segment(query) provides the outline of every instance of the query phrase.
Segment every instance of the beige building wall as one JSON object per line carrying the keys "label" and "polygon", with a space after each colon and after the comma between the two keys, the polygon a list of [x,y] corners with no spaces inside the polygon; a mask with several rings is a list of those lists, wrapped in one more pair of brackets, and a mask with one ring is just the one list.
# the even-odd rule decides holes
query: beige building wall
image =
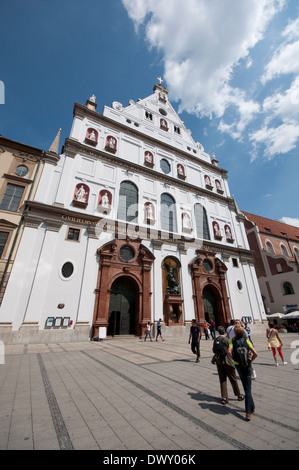
{"label": "beige building wall", "polygon": [[33,199],[36,191],[44,163],[42,150],[0,136],[0,173],[1,177],[0,182],[0,303],[1,303],[10,274],[21,237],[22,233],[22,218],[25,201]]}

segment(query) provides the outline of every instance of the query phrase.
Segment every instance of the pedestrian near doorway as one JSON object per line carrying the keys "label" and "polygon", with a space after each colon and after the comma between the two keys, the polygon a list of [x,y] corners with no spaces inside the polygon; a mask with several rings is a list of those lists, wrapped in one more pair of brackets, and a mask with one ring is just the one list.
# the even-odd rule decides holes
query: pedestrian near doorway
{"label": "pedestrian near doorway", "polygon": [[160,336],[163,342],[165,340],[163,339],[161,329],[162,325],[162,321],[161,317],[157,323],[157,328],[156,341],[158,341],[158,336]]}
{"label": "pedestrian near doorway", "polygon": [[146,341],[146,340],[149,335],[150,341],[152,341],[151,332],[151,324],[152,323],[148,322],[146,328],[144,341]]}
{"label": "pedestrian near doorway", "polygon": [[278,363],[276,350],[277,348],[278,354],[279,354],[283,364],[285,365],[288,363],[284,361],[284,357],[282,352],[282,348],[283,344],[280,337],[278,332],[274,327],[274,323],[270,322],[269,321],[268,326],[268,327],[266,331],[266,336],[268,340],[268,349],[272,349],[272,353],[277,367],[279,365]]}
{"label": "pedestrian near doorway", "polygon": [[257,353],[253,347],[249,340],[244,337],[244,329],[240,326],[235,326],[234,329],[235,336],[230,341],[228,352],[229,356],[233,358],[235,363],[235,366],[241,380],[244,389],[245,395],[245,404],[246,420],[250,421],[252,415],[255,411],[255,406],[253,398],[251,389],[252,383],[252,375],[251,364],[253,360],[257,357]]}
{"label": "pedestrian near doorway", "polygon": [[196,355],[196,363],[200,362],[199,361],[200,355],[200,346],[201,332],[200,328],[197,324],[195,319],[193,319],[191,323],[190,331],[189,336],[189,345],[191,341],[191,349],[194,355],[195,353]]}
{"label": "pedestrian near doorway", "polygon": [[237,380],[235,366],[234,361],[228,354],[228,350],[230,341],[225,335],[225,328],[219,325],[218,330],[219,336],[214,339],[213,348],[214,356],[211,362],[216,363],[219,378],[221,395],[221,403],[224,405],[228,403],[228,398],[227,377],[230,382],[233,389],[234,395],[238,397],[238,401],[244,400],[244,396],[245,395],[241,394]]}
{"label": "pedestrian near doorway", "polygon": [[217,338],[216,337],[216,325],[214,320],[211,320],[210,323],[210,330],[212,338],[213,339]]}
{"label": "pedestrian near doorway", "polygon": [[204,321],[203,327],[206,341],[208,339],[210,339],[210,334],[209,325],[210,327],[209,323],[206,322],[208,321]]}

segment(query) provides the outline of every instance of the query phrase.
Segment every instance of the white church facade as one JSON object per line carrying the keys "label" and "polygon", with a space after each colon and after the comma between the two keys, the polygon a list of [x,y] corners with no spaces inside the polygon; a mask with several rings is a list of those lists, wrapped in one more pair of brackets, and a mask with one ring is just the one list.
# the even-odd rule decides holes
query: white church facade
{"label": "white church facade", "polygon": [[33,201],[27,201],[22,238],[0,311],[0,331],[10,342],[70,341],[128,334],[143,335],[147,322],[155,324],[161,317],[165,323],[163,335],[185,334],[193,317],[202,325],[204,321],[214,319],[217,325],[227,325],[232,318],[246,318],[254,324],[261,324],[266,319],[251,252],[247,240],[243,217],[229,191],[227,172],[219,166],[215,156],[206,154],[201,144],[195,141],[169,102],[167,89],[159,82],[150,96],[136,102],[131,100],[126,107],[116,101],[98,114],[94,95],[83,105],[75,103],[72,129],[64,144],[62,154],[46,159],[40,182]]}

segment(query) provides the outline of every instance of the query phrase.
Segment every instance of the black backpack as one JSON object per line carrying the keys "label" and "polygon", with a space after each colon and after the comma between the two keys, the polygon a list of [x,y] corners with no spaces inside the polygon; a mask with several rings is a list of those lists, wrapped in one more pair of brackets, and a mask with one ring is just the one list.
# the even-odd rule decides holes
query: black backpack
{"label": "black backpack", "polygon": [[244,368],[249,366],[248,359],[248,349],[249,351],[248,345],[246,339],[242,338],[238,338],[240,339],[233,339],[233,355],[234,361],[239,363],[239,366]]}
{"label": "black backpack", "polygon": [[215,355],[216,359],[220,360],[224,359],[227,353],[227,348],[225,348],[224,341],[223,343],[224,337],[219,336],[214,340],[213,351]]}

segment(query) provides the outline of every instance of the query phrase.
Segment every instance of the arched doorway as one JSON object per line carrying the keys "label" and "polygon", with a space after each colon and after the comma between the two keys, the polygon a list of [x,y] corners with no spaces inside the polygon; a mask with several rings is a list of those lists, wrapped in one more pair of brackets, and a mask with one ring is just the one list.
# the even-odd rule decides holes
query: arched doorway
{"label": "arched doorway", "polygon": [[124,277],[120,277],[114,281],[111,288],[109,310],[107,336],[135,334],[135,323],[136,319],[135,315],[136,305],[136,288],[134,283],[128,278]]}
{"label": "arched doorway", "polygon": [[208,323],[209,322],[213,320],[216,324],[216,326],[219,326],[217,310],[217,301],[213,290],[208,286],[206,286],[203,291],[203,295],[204,311],[205,319]]}
{"label": "arched doorway", "polygon": [[210,320],[215,319],[216,326],[224,326],[229,324],[231,317],[229,302],[226,285],[226,277],[227,267],[222,261],[215,256],[215,253],[207,249],[197,250],[197,256],[189,265],[191,272],[193,288],[193,293],[195,312],[195,317],[201,326],[205,320]]}

